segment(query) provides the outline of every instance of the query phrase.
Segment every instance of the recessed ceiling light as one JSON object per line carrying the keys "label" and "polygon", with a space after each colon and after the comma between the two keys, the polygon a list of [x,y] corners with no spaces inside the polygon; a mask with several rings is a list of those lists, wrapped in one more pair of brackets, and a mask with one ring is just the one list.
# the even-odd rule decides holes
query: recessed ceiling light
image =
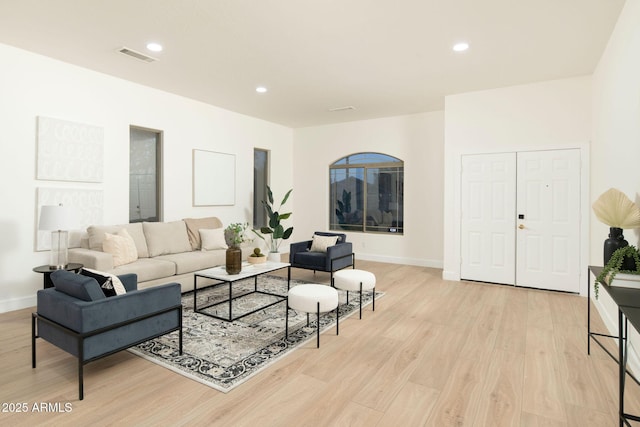
{"label": "recessed ceiling light", "polygon": [[460,52],[465,51],[469,48],[469,44],[465,42],[459,42],[461,43],[457,43],[453,46],[453,50],[457,52]]}
{"label": "recessed ceiling light", "polygon": [[156,52],[160,52],[163,50],[163,46],[161,44],[153,42],[146,44],[146,48],[151,51]]}
{"label": "recessed ceiling light", "polygon": [[267,92],[267,88],[263,86],[260,86],[256,87],[256,92],[261,93],[265,93]]}

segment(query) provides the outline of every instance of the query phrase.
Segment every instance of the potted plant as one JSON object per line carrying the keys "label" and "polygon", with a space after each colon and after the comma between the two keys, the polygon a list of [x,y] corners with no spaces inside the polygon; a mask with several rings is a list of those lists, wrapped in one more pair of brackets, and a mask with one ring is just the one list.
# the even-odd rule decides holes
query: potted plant
{"label": "potted plant", "polygon": [[640,288],[640,254],[638,250],[635,246],[631,245],[617,249],[612,255],[609,261],[597,277],[594,284],[594,292],[597,299],[598,297],[599,284],[602,283],[611,286],[634,288]]}
{"label": "potted plant", "polygon": [[[293,231],[293,226],[285,229],[280,222],[289,218],[292,214],[291,212],[285,213],[280,213],[280,211],[290,196],[292,189],[287,192],[277,208],[275,208],[273,194],[269,186],[267,186],[267,192],[268,200],[262,202],[269,219],[268,226],[260,228],[259,233],[255,230],[256,235],[268,243],[270,252],[269,259],[276,261],[280,261],[279,247],[282,241],[288,239],[291,235]],[[269,236],[269,241],[265,238],[265,234]]]}
{"label": "potted plant", "polygon": [[[604,265],[607,265],[613,253],[618,249],[629,245],[622,233],[622,229],[631,229],[640,227],[640,209],[623,193],[616,189],[612,188],[601,195],[592,205],[594,213],[599,220],[610,227],[609,238],[605,240],[603,253],[604,257]],[[632,269],[634,264],[629,264],[626,269]]]}
{"label": "potted plant", "polygon": [[256,247],[251,255],[247,259],[250,264],[258,264],[265,263],[266,261],[267,256],[262,253],[259,247]]}
{"label": "potted plant", "polygon": [[231,223],[225,230],[225,238],[228,248],[226,251],[226,262],[225,266],[228,274],[232,275],[240,273],[242,266],[242,252],[240,246],[242,243],[248,240],[245,234],[246,230],[248,227],[248,223]]}

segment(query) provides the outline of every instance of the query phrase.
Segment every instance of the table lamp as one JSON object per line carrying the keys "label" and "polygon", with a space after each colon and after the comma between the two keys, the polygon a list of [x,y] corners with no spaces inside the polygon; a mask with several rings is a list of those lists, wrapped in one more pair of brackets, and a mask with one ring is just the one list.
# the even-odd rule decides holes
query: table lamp
{"label": "table lamp", "polygon": [[52,270],[62,269],[66,268],[68,261],[68,230],[75,227],[76,211],[71,207],[61,205],[45,205],[41,207],[39,223],[39,230],[51,231],[51,248],[49,268]]}

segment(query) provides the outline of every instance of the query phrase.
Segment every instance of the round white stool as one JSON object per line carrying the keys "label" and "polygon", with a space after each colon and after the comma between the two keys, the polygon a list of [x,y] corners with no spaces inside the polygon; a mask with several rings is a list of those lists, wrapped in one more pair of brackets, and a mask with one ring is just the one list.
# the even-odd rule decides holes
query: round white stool
{"label": "round white stool", "polygon": [[337,310],[338,304],[338,292],[333,288],[327,285],[311,284],[296,285],[288,291],[286,315],[285,337],[288,338],[288,314],[289,308],[307,313],[307,327],[309,324],[309,313],[317,313],[317,347],[319,347],[320,341],[320,313],[332,311],[336,308],[336,336],[339,332],[338,325],[339,310]]}
{"label": "round white stool", "polygon": [[347,293],[347,305],[349,301],[349,291],[358,291],[360,294],[360,320],[362,317],[362,294],[363,290],[371,290],[373,297],[373,311],[375,311],[375,290],[376,278],[374,274],[367,271],[355,269],[343,269],[334,273],[333,278],[333,286],[338,289],[345,290]]}

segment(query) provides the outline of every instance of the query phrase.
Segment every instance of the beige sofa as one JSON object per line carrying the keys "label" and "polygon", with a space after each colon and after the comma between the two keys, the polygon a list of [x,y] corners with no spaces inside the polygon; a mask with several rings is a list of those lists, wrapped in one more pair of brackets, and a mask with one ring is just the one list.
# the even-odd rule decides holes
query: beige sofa
{"label": "beige sofa", "polygon": [[[193,289],[193,273],[196,271],[225,264],[226,249],[201,250],[200,230],[218,229],[223,227],[222,223],[216,216],[207,218],[190,218],[178,221],[166,222],[147,222],[105,226],[90,226],[82,240],[81,247],[69,249],[69,262],[80,263],[89,268],[118,275],[130,273],[135,273],[138,277],[138,288],[140,289],[170,282],[181,283],[182,293]],[[123,265],[114,265],[114,254],[104,251],[103,245],[106,232],[112,236],[121,233],[124,228],[135,244],[136,259]],[[253,248],[247,245],[242,247],[243,261],[249,256]]]}

